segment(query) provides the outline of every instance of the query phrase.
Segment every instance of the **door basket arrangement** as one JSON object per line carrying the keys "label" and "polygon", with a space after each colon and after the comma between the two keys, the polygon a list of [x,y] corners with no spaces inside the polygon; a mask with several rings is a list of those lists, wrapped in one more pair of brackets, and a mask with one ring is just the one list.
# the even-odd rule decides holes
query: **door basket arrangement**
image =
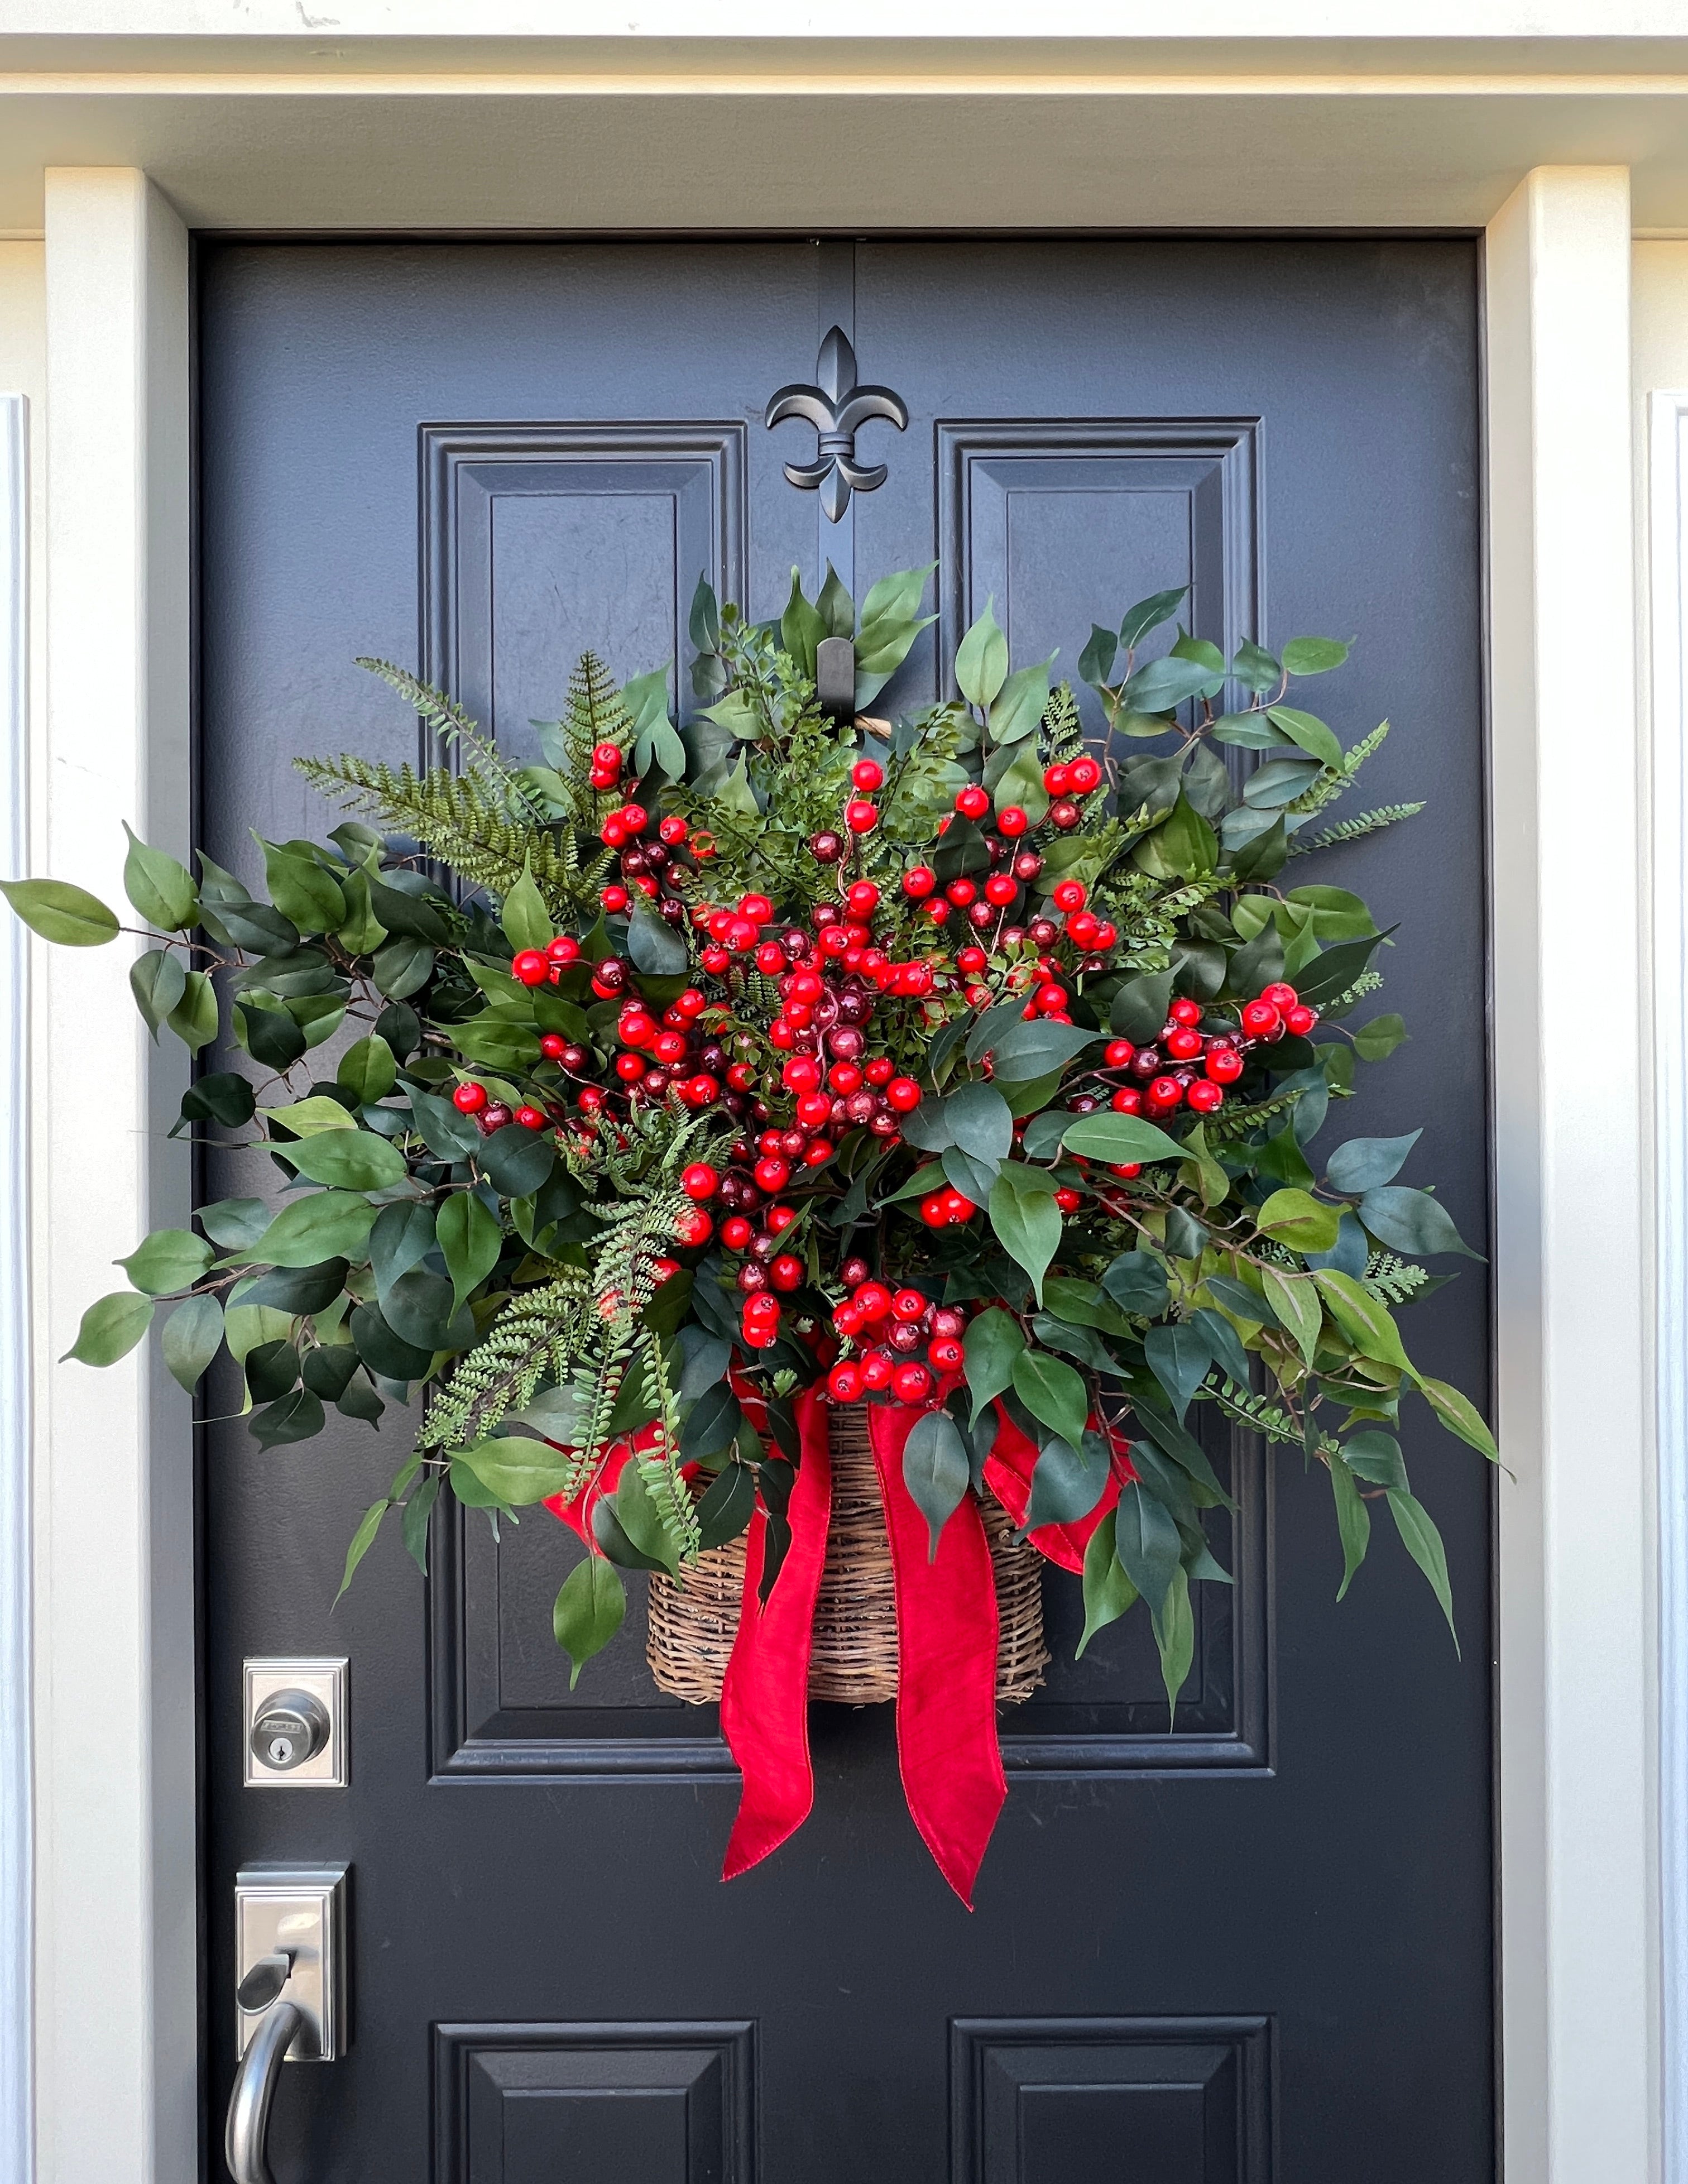
{"label": "door basket arrangement", "polygon": [[[543,1504],[579,1538],[553,1617],[576,1677],[621,1625],[626,1569],[651,1572],[650,1665],[662,1688],[720,1708],[744,1785],[723,1870],[738,1874],[789,1838],[811,1808],[808,1699],[894,1700],[902,1777],[913,1818],[944,1876],[967,1903],[1005,1793],[995,1707],[1032,1691],[1045,1667],[1038,1587],[1046,1562],[1083,1583],[1085,1644],[1142,1602],[1173,1707],[1193,1663],[1192,1587],[1222,1582],[1229,1494],[1198,1428],[1216,1413],[1329,1477],[1345,1591],[1381,1504],[1453,1624],[1441,1540],[1409,1485],[1400,1437],[1409,1398],[1491,1460],[1495,1446],[1472,1402],[1408,1357],[1395,1312],[1435,1284],[1424,1259],[1466,1249],[1440,1197],[1401,1178],[1419,1134],[1344,1137],[1328,1123],[1406,1034],[1397,1016],[1365,1013],[1385,934],[1323,860],[1419,809],[1396,804],[1332,817],[1386,731],[1345,744],[1290,686],[1341,668],[1348,646],[1322,638],[1220,648],[1179,624],[1182,591],[1145,599],[1083,646],[1076,690],[1011,655],[989,603],[941,666],[948,694],[889,721],[872,711],[928,625],[921,569],[884,577],[857,606],[835,576],[759,624],[700,585],[690,621],[689,698],[677,708],[666,668],[619,687],[588,653],[533,764],[514,762],[447,696],[387,662],[366,661],[420,716],[428,749],[420,767],[303,758],[306,782],[359,814],[314,838],[261,840],[242,875],[131,839],[122,883],[142,928],[128,975],[141,1016],[200,1057],[180,1126],[204,1141],[259,1145],[286,1190],[201,1205],[191,1228],[155,1230],[122,1262],[129,1286],[90,1305],[71,1356],[109,1366],[161,1325],[164,1363],[189,1389],[214,1368],[219,1408],[243,1408],[265,1451],[418,1399],[414,1448],[352,1532],[346,1583],[391,1515],[419,1563],[443,1496],[501,1521]],[[15,910],[46,940],[93,947],[137,931],[78,885],[36,878],[3,883]]]}
{"label": "door basket arrangement", "polygon": [[[833,1497],[832,1518],[814,1619],[807,1686],[810,1698],[858,1706],[895,1700],[898,1685],[898,1626],[891,1551],[864,1417],[858,1407],[833,1412],[829,1425]],[[738,1626],[745,1561],[744,1536],[702,1552],[681,1584],[662,1573],[653,1573],[649,1584],[647,1657],[654,1680],[662,1691],[695,1705],[718,1702]],[[993,1501],[982,1507],[998,1616],[994,1695],[999,1704],[1021,1703],[1038,1688],[1050,1658],[1043,1639],[1041,1557],[1017,1532],[1006,1511]]]}

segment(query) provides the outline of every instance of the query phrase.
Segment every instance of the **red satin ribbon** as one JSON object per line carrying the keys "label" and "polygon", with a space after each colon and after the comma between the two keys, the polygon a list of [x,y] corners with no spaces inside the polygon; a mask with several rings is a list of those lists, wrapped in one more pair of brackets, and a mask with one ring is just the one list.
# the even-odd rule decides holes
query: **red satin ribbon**
{"label": "red satin ribbon", "polygon": [[[886,1518],[899,1629],[899,1687],[896,1717],[900,1769],[911,1816],[945,1880],[970,1911],[975,1880],[1007,1791],[996,1733],[995,1685],[999,1630],[994,1572],[977,1499],[967,1494],[943,1529],[933,1559],[928,1527],[903,1480],[903,1451],[920,1409],[876,1403],[867,1410],[870,1439]],[[731,1880],[768,1856],[802,1825],[813,1807],[814,1783],[808,1730],[808,1679],[815,1609],[825,1560],[832,1500],[827,1403],[819,1386],[805,1390],[793,1405],[802,1451],[788,1512],[791,1542],[766,1603],[758,1598],[766,1546],[766,1517],[758,1505],[749,1529],[740,1618],[721,1693],[721,1728],[743,1777],[743,1791],[724,1859],[723,1879]],[[998,1440],[983,1471],[989,1488],[1017,1524],[1028,1507],[1036,1446],[1001,1413]],[[1130,1463],[1119,1451],[1115,1476],[1095,1512],[1076,1524],[1044,1526],[1028,1536],[1044,1555],[1072,1570],[1082,1571],[1085,1543],[1115,1502]],[[590,1518],[598,1498],[611,1494],[639,1436],[611,1450],[593,1480],[569,1503],[554,1496],[546,1505],[597,1552]]]}

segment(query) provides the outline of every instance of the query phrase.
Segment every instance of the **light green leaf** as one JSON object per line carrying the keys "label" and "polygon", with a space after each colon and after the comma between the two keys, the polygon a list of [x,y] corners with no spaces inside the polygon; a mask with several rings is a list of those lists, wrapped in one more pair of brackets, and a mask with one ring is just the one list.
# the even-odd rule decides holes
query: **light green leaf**
{"label": "light green leaf", "polygon": [[987,725],[990,739],[999,745],[1016,743],[1036,731],[1049,702],[1053,654],[1048,660],[1011,673],[989,709]]}
{"label": "light green leaf", "polygon": [[503,1245],[503,1231],[499,1221],[474,1191],[453,1192],[439,1208],[436,1234],[453,1284],[454,1305],[460,1305],[496,1264]]}
{"label": "light green leaf", "polygon": [[333,1603],[336,1607],[348,1588],[357,1568],[376,1538],[384,1515],[393,1504],[384,1497],[366,1509],[355,1530],[347,1552],[342,1581]]}
{"label": "light green leaf", "polygon": [[183,1229],[167,1228],[153,1231],[133,1253],[118,1261],[135,1288],[153,1295],[164,1295],[189,1287],[206,1273],[214,1256],[212,1246],[202,1238]]}
{"label": "light green leaf", "polygon": [[514,952],[532,950],[543,951],[555,936],[555,930],[543,900],[526,866],[521,875],[504,896],[499,919]]}
{"label": "light green leaf", "polygon": [[1318,1202],[1303,1190],[1286,1189],[1272,1193],[1255,1216],[1261,1231],[1297,1251],[1315,1253],[1329,1251],[1334,1245],[1340,1224],[1340,1209]]}
{"label": "light green leaf", "polygon": [[626,1612],[626,1591],[620,1575],[604,1557],[593,1551],[568,1575],[557,1596],[554,1608],[554,1635],[558,1645],[571,1658],[571,1689],[574,1689],[585,1663],[604,1649],[621,1628]]}
{"label": "light green leaf", "polygon": [[1184,1157],[1184,1148],[1167,1133],[1135,1116],[1102,1112],[1079,1117],[1063,1132],[1062,1143],[1068,1152],[1115,1166]]}
{"label": "light green leaf", "polygon": [[124,888],[131,903],[145,922],[164,932],[188,929],[198,921],[198,892],[192,876],[175,859],[142,843],[124,822],[129,844],[124,872]]}
{"label": "light green leaf", "polygon": [[[391,1046],[381,1034],[374,1033],[357,1040],[343,1056],[337,1070],[336,1082],[354,1094],[361,1105],[374,1105],[387,1096],[396,1082],[397,1065]],[[326,1104],[338,1106],[331,1100]]]}
{"label": "light green leaf", "polygon": [[1000,693],[1007,678],[1009,654],[1006,638],[994,619],[993,594],[983,612],[964,636],[955,658],[955,680],[964,697],[972,705],[987,710]]}
{"label": "light green leaf", "polygon": [[331,1190],[297,1198],[277,1215],[253,1249],[253,1258],[276,1265],[292,1267],[315,1266],[333,1256],[356,1262],[361,1258],[377,1209],[363,1197]]}
{"label": "light green leaf", "polygon": [[987,1403],[1012,1385],[1014,1360],[1025,1348],[1025,1336],[1012,1315],[1000,1306],[992,1306],[981,1312],[968,1323],[963,1339],[966,1378],[973,1398],[972,1422],[976,1423]]}
{"label": "light green leaf", "polygon": [[167,1019],[169,1025],[191,1051],[196,1053],[215,1039],[219,1028],[218,1002],[210,977],[202,971],[191,971],[186,974],[182,995]]}
{"label": "light green leaf", "polygon": [[1378,1061],[1387,1058],[1407,1037],[1403,1020],[1399,1014],[1389,1013],[1375,1017],[1352,1034],[1354,1052],[1363,1061]]}
{"label": "light green leaf", "polygon": [[1409,1553],[1429,1582],[1446,1617],[1455,1643],[1457,1656],[1461,1653],[1453,1614],[1451,1589],[1444,1546],[1438,1528],[1424,1509],[1410,1493],[1390,1491],[1386,1497],[1398,1530]]}
{"label": "light green leaf", "polygon": [[224,1310],[217,1297],[203,1295],[188,1297],[174,1310],[164,1325],[161,1345],[164,1364],[179,1384],[191,1393],[221,1346],[224,1324]]}
{"label": "light green leaf", "polygon": [[1419,1390],[1445,1427],[1491,1462],[1499,1462],[1498,1451],[1493,1435],[1474,1406],[1457,1388],[1444,1381],[1426,1377],[1418,1380]]}
{"label": "light green leaf", "polygon": [[1306,638],[1290,640],[1282,649],[1282,665],[1292,677],[1306,677],[1329,671],[1342,665],[1349,655],[1351,644],[1324,638]]}
{"label": "light green leaf", "polygon": [[1270,721],[1311,757],[1334,771],[1341,768],[1343,755],[1339,741],[1327,724],[1312,715],[1286,706],[1273,706],[1267,710]]}
{"label": "light green leaf", "polygon": [[1181,1564],[1172,1574],[1166,1598],[1158,1613],[1151,1608],[1153,1627],[1169,1705],[1169,1730],[1174,1721],[1177,1699],[1189,1675],[1194,1655],[1194,1619],[1186,1573]]}
{"label": "light green leaf", "polygon": [[370,1131],[326,1131],[292,1142],[275,1145],[273,1150],[309,1179],[337,1190],[364,1192],[388,1189],[404,1179],[407,1171],[404,1156],[394,1143]]}
{"label": "light green leaf", "polygon": [[110,1294],[95,1301],[83,1314],[76,1340],[64,1358],[105,1368],[119,1360],[138,1345],[150,1326],[155,1307],[151,1299],[131,1290]]}
{"label": "light green leaf", "polygon": [[155,1041],[159,1029],[182,997],[186,984],[186,971],[181,957],[170,950],[147,950],[131,964],[129,973],[131,994]]}
{"label": "light green leaf", "polygon": [[467,1468],[501,1506],[512,1509],[538,1503],[565,1490],[573,1479],[572,1466],[544,1443],[522,1435],[482,1440],[454,1452],[454,1462]]}
{"label": "light green leaf", "polygon": [[274,906],[298,926],[301,933],[335,933],[346,920],[345,895],[335,878],[314,859],[292,849],[269,843],[253,831],[265,855],[267,883]]}
{"label": "light green leaf", "polygon": [[260,1106],[257,1111],[267,1119],[278,1123],[300,1138],[307,1138],[326,1131],[354,1131],[358,1127],[356,1117],[339,1101],[326,1095],[314,1095],[304,1100],[278,1106]]}
{"label": "light green leaf", "polygon": [[343,948],[354,956],[373,954],[388,939],[388,929],[374,912],[370,878],[366,872],[354,871],[342,886],[347,905],[347,917],[336,935]]}
{"label": "light green leaf", "polygon": [[1344,1556],[1344,1574],[1336,1596],[1339,1602],[1345,1595],[1353,1577],[1364,1560],[1370,1536],[1370,1518],[1367,1504],[1361,1495],[1354,1474],[1340,1455],[1331,1455],[1329,1460],[1340,1540]]}
{"label": "light green leaf", "polygon": [[1110,1510],[1092,1533],[1085,1551],[1083,1575],[1084,1626],[1075,1652],[1075,1658],[1082,1658],[1092,1637],[1100,1630],[1122,1618],[1139,1597],[1136,1588],[1117,1562],[1115,1549],[1115,1513]]}
{"label": "light green leaf", "polygon": [[1412,1369],[1401,1343],[1400,1335],[1387,1306],[1357,1280],[1333,1268],[1321,1268],[1312,1276],[1333,1319],[1361,1355],[1411,1373]]}
{"label": "light green leaf", "polygon": [[1306,1363],[1312,1364],[1323,1317],[1317,1292],[1308,1277],[1291,1275],[1268,1262],[1258,1269],[1266,1300],[1295,1340]]}
{"label": "light green leaf", "polygon": [[23,922],[39,936],[58,945],[99,946],[113,939],[120,928],[118,918],[98,898],[69,883],[50,880],[25,879],[0,883],[0,889]]}

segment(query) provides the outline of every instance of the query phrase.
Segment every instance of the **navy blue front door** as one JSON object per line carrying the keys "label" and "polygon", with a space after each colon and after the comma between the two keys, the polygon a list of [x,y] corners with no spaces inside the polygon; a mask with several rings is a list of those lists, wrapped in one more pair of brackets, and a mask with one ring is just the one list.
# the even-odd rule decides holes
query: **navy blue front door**
{"label": "navy blue front door", "polygon": [[[1171,1736],[1149,1634],[1130,1618],[1075,1663],[1077,1589],[1048,1585],[1053,1665],[1038,1696],[1001,1722],[1011,1793],[969,1917],[916,1839],[898,1786],[889,1709],[816,1709],[816,1811],[778,1857],[728,1887],[716,1878],[737,1791],[714,1714],[662,1698],[644,1669],[641,1607],[571,1693],[548,1611],[577,1546],[541,1512],[503,1536],[437,1517],[427,1580],[385,1541],[331,1619],[348,1535],[400,1458],[402,1419],[262,1456],[237,1420],[204,1429],[209,2099],[227,2099],[232,1874],[253,1858],[352,1861],[355,2045],[344,2062],[287,2074],[271,2132],[278,2179],[535,2184],[1474,2184],[1493,2175],[1487,1481],[1478,1462],[1428,1431],[1407,1454],[1447,1541],[1466,1658],[1461,1665],[1418,1574],[1381,1539],[1346,1603],[1323,1474],[1240,1440],[1229,1453],[1240,1512],[1221,1543],[1236,1587],[1203,1586],[1195,1675]],[[300,751],[414,755],[413,726],[353,657],[418,660],[518,749],[588,644],[622,677],[686,653],[685,606],[699,573],[765,616],[830,555],[850,585],[930,560],[944,647],[992,596],[1018,663],[1077,648],[1135,598],[1188,582],[1195,628],[1225,645],[1323,631],[1361,640],[1329,702],[1346,741],[1390,715],[1396,731],[1368,774],[1376,803],[1429,799],[1423,818],[1342,854],[1385,923],[1404,926],[1387,977],[1413,1038],[1357,1125],[1388,1133],[1432,1115],[1424,1154],[1466,1235],[1480,1240],[1485,1206],[1476,256],[1465,241],[955,241],[204,246],[201,257],[201,840],[228,866],[323,818],[287,761]],[[343,1793],[242,1791],[239,1706],[244,1656],[350,1653],[352,1782]],[[909,407],[907,432],[868,424],[860,453],[890,472],[835,526],[782,467],[814,456],[810,431],[761,423],[772,390],[808,377],[832,322]],[[1474,1264],[1414,1316],[1425,1368],[1480,1391],[1488,1323],[1483,1268]],[[939,646],[922,640],[879,709],[932,699]]]}

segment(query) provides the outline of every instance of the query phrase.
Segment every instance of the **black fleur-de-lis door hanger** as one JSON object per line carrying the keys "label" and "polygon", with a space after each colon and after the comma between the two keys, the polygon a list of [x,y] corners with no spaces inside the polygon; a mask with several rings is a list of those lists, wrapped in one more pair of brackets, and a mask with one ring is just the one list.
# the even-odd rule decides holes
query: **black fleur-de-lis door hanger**
{"label": "black fleur-de-lis door hanger", "polygon": [[857,362],[851,343],[840,326],[834,325],[822,342],[817,357],[816,384],[791,384],[778,389],[767,404],[765,421],[769,429],[788,418],[798,417],[815,426],[817,435],[816,460],[809,464],[786,463],[783,474],[795,488],[819,492],[823,511],[831,523],[839,522],[855,492],[868,493],[881,486],[889,473],[885,465],[863,465],[855,459],[855,436],[860,426],[871,420],[883,420],[905,430],[909,421],[908,407],[896,393],[883,386],[857,384]]}

